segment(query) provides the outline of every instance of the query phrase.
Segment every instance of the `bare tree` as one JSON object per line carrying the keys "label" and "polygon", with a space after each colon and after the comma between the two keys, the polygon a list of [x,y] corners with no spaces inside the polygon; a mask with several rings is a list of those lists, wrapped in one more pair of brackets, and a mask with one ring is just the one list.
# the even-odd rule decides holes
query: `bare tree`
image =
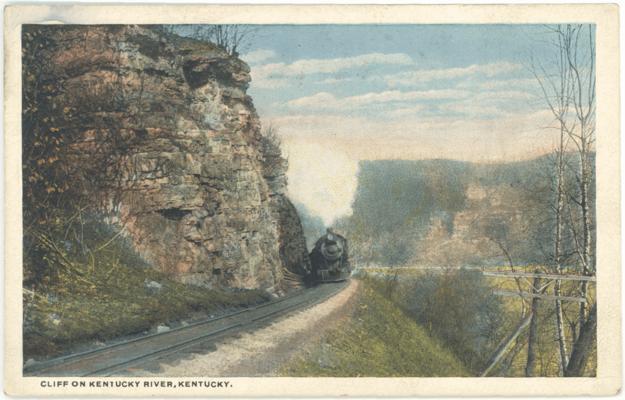
{"label": "bare tree", "polygon": [[[539,334],[538,329],[539,321],[539,315],[538,311],[540,300],[538,297],[533,297],[531,304],[531,315],[529,328],[528,347],[525,374],[528,377],[535,376],[536,362],[538,350],[538,338]],[[541,278],[537,276],[533,279],[532,288],[532,293],[537,294],[541,292]],[[537,271],[538,274],[541,271]]]}
{"label": "bare tree", "polygon": [[[572,101],[575,112],[575,121],[570,127],[567,133],[576,147],[579,158],[577,177],[579,189],[579,198],[570,198],[574,203],[578,205],[581,211],[581,240],[574,234],[576,251],[582,267],[582,274],[592,276],[595,272],[595,261],[593,251],[591,198],[590,193],[594,178],[594,169],[591,157],[594,150],[595,134],[595,110],[596,106],[595,77],[595,52],[594,29],[591,25],[567,25],[566,36],[570,41],[566,49],[567,62],[572,73],[574,89]],[[592,305],[592,310],[589,316],[586,302],[581,302],[579,309],[579,333],[575,340],[570,361],[565,372],[566,376],[581,375],[588,360],[588,354],[596,338],[596,304]],[[588,281],[582,281],[580,291],[582,297],[587,297]]]}
{"label": "bare tree", "polygon": [[[594,30],[592,26],[567,24],[548,28],[554,35],[553,43],[557,50],[554,64],[555,73],[549,73],[543,64],[533,66],[532,70],[542,90],[544,98],[558,125],[559,131],[559,144],[555,151],[556,155],[555,170],[555,204],[553,208],[556,222],[554,232],[554,267],[557,273],[563,273],[563,232],[566,216],[572,235],[572,245],[584,275],[593,275],[595,270],[593,252],[592,234],[591,187],[594,175],[592,156],[595,137],[595,78],[594,63],[595,57]],[[580,328],[579,335],[572,333],[576,367],[571,367],[572,360],[568,360],[562,305],[560,300],[556,300],[556,324],[560,357],[560,371],[562,375],[570,375],[572,370],[582,371],[588,357],[580,357],[579,354],[586,354],[592,323],[586,323],[587,302],[580,302],[579,312],[577,324]],[[574,171],[578,188],[575,192],[565,189],[565,169],[570,167],[566,159],[569,143],[573,144],[579,159]],[[583,280],[579,291],[582,297],[587,298],[588,282]],[[578,222],[571,211],[571,203],[579,209],[581,223]],[[561,280],[556,280],[554,287],[554,295],[559,296],[561,292]]]}
{"label": "bare tree", "polygon": [[580,333],[572,352],[570,360],[564,373],[565,376],[581,376],[583,373],[589,357],[592,348],[596,342],[597,313],[596,302],[591,309],[588,317],[580,329]]}
{"label": "bare tree", "polygon": [[270,123],[263,128],[262,132],[261,141],[261,146],[264,152],[265,153],[275,155],[281,155],[282,153],[281,149],[282,143],[279,133],[279,130],[277,126]]}
{"label": "bare tree", "polygon": [[[574,231],[574,242],[577,255],[584,275],[592,275],[595,271],[592,237],[592,217],[590,192],[594,174],[593,172],[592,155],[594,149],[595,133],[595,56],[594,31],[593,27],[589,25],[569,25],[557,28],[556,33],[561,43],[566,67],[569,71],[571,88],[570,104],[574,112],[572,118],[565,122],[564,129],[576,149],[579,159],[576,172],[576,178],[579,188],[579,196],[570,195],[569,199],[578,206],[581,214],[581,236]],[[586,303],[581,303],[579,311],[579,325],[583,325],[587,315]],[[580,291],[583,297],[587,296],[587,282],[582,282]],[[576,228],[573,222],[571,227]]]}
{"label": "bare tree", "polygon": [[[578,179],[580,192],[578,203],[581,209],[582,219],[582,239],[578,251],[584,275],[591,275],[595,271],[591,234],[592,226],[590,206],[590,188],[593,178],[593,171],[591,155],[594,148],[595,132],[595,76],[594,65],[595,49],[593,28],[589,25],[568,25],[565,37],[570,38],[570,43],[566,48],[567,61],[572,73],[574,85],[574,95],[571,100],[575,110],[576,123],[572,126],[568,133],[577,148],[579,157],[579,166]],[[586,317],[586,303],[580,303],[580,325],[584,324]],[[582,296],[587,296],[587,282],[583,282],[581,288]]]}
{"label": "bare tree", "polygon": [[193,25],[188,33],[189,36],[199,40],[209,41],[215,44],[234,56],[238,56],[240,51],[244,49],[247,44],[249,38],[255,29],[247,25],[229,24],[221,24],[219,25]]}
{"label": "bare tree", "polygon": [[[554,73],[548,73],[545,65],[539,63],[532,66],[532,71],[541,88],[545,100],[555,120],[559,134],[558,145],[554,151],[555,155],[554,170],[555,174],[554,191],[554,204],[553,209],[555,216],[553,251],[554,272],[561,274],[563,270],[563,243],[565,184],[565,160],[568,142],[567,126],[573,86],[571,69],[569,67],[566,52],[568,41],[562,33],[564,28],[560,25],[552,29],[556,34],[555,43],[557,51],[553,64]],[[561,300],[555,300],[557,341],[559,345],[560,365],[560,375],[564,373],[568,361],[562,304]],[[556,280],[554,286],[554,296],[561,296],[561,280]]]}

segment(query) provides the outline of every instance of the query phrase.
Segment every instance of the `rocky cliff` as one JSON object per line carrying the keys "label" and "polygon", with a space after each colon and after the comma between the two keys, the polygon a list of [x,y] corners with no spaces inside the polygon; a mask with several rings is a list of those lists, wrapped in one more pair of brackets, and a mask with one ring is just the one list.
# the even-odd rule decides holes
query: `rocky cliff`
{"label": "rocky cliff", "polygon": [[168,34],[150,27],[132,26],[107,26],[73,27],[46,27],[54,42],[41,62],[52,63],[50,80],[63,87],[53,94],[55,106],[48,116],[65,121],[62,129],[78,131],[78,138],[73,145],[77,159],[84,160],[95,149],[98,137],[105,134],[119,139],[120,145],[115,148],[119,157],[119,173],[104,185],[117,188],[106,198],[107,208],[113,211],[140,254],[156,268],[173,275],[183,282],[200,285],[239,288],[260,288],[279,291],[284,287],[285,270],[300,271],[308,266],[305,242],[298,217],[286,195],[286,163],[274,146],[266,145],[252,100],[246,93],[250,78],[248,65],[211,44]]}

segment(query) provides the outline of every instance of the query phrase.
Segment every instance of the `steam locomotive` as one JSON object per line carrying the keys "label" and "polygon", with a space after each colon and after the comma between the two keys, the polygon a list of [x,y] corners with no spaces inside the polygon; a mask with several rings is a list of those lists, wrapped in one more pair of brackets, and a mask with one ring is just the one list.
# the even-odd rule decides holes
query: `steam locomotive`
{"label": "steam locomotive", "polygon": [[347,240],[342,236],[334,232],[328,228],[325,235],[319,238],[310,254],[311,268],[309,283],[314,284],[326,282],[336,282],[345,280],[349,278],[351,274],[351,267],[348,258],[348,249]]}

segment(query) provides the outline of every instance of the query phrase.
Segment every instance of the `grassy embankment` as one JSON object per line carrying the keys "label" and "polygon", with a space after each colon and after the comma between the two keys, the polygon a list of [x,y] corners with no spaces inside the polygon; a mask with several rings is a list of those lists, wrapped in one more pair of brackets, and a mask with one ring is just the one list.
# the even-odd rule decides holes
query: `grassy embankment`
{"label": "grassy embankment", "polygon": [[148,266],[121,241],[116,241],[95,255],[92,259],[79,257],[71,252],[62,255],[65,259],[63,269],[56,263],[51,265],[55,267],[34,290],[24,288],[24,359],[53,356],[80,348],[95,341],[103,341],[122,336],[154,330],[160,324],[171,324],[185,318],[199,317],[230,308],[255,304],[268,300],[268,295],[261,291],[225,291],[182,284]]}
{"label": "grassy embankment", "polygon": [[459,360],[438,341],[427,334],[426,330],[418,325],[382,294],[373,280],[363,278],[354,310],[350,318],[325,334],[319,343],[315,343],[280,370],[283,376],[329,376],[338,377],[361,376],[469,376],[468,372]]}
{"label": "grassy embankment", "polygon": [[[481,276],[478,271],[452,269],[444,270],[375,268],[366,270],[370,274],[374,273],[379,282],[386,282],[387,286],[396,281],[393,290],[393,301],[401,308],[411,310],[423,308],[423,300],[418,293],[428,292],[430,297],[442,296],[436,305],[438,313],[420,312],[407,313],[424,326],[429,327],[432,335],[453,340],[445,345],[461,359],[471,356],[466,360],[474,365],[474,373],[479,374],[501,340],[515,329],[521,320],[522,310],[529,311],[530,299],[523,300],[519,297],[493,296],[492,291],[516,292],[520,289],[531,292],[531,279],[521,279],[517,282],[513,279],[503,277]],[[555,326],[555,306],[552,300],[541,300],[539,304],[537,352],[537,375],[542,376],[558,376],[558,351]],[[491,372],[490,376],[525,376],[528,333],[527,328],[512,345],[505,357]],[[567,348],[570,352],[573,345],[571,329],[577,318],[580,303],[564,301],[563,306],[566,323]],[[562,281],[562,294],[568,296],[578,296],[579,283],[571,281]],[[497,329],[489,332],[485,330],[476,335],[473,331],[483,319],[495,321]],[[595,376],[597,363],[596,352],[594,348],[583,376]],[[596,296],[594,283],[589,286],[588,296],[592,303]],[[528,266],[524,268],[515,268],[515,271],[534,272],[539,266]],[[467,317],[466,323],[459,325],[453,323],[459,318],[458,313]],[[472,335],[476,336],[463,347],[459,345],[462,338],[468,338]],[[476,343],[482,343],[489,339],[475,354],[471,355]],[[548,286],[545,293],[553,295],[553,286]],[[499,272],[511,271],[509,267],[498,267]],[[448,314],[456,317],[448,319]]]}
{"label": "grassy embankment", "polygon": [[[537,358],[537,372],[539,376],[550,376],[557,377],[559,372],[559,352],[556,340],[557,334],[555,320],[555,301],[543,299],[539,301],[538,321]],[[509,369],[505,372],[505,376],[524,376],[527,359],[527,330],[516,343],[519,348],[518,354],[509,360]],[[570,301],[563,301],[562,306],[565,319],[565,333],[569,358],[573,344],[572,324],[578,327],[576,323],[579,311],[579,303]],[[502,297],[501,300],[507,315],[514,317],[510,322],[518,323],[519,318],[524,303],[517,297]],[[516,280],[497,277],[491,277],[490,284],[493,290],[501,290],[515,292],[519,290]],[[586,368],[582,376],[591,377],[596,376],[597,360],[596,343],[590,355]],[[579,282],[569,281],[562,281],[562,294],[566,296],[579,296]],[[594,284],[589,284],[587,296],[591,305],[596,297],[596,289]],[[527,292],[531,292],[531,279],[519,281],[521,288]],[[493,370],[493,375],[502,375],[501,366]],[[553,284],[546,289],[545,294],[553,295]],[[527,298],[525,306],[528,311],[531,306],[531,300]],[[516,347],[512,347],[511,352],[515,351]],[[547,282],[543,280],[541,286]],[[527,272],[535,272],[531,270]]]}

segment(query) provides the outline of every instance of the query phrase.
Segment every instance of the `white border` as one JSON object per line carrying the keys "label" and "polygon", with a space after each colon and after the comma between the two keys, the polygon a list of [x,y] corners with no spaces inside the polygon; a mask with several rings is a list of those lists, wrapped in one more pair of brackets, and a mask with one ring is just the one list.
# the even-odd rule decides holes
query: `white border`
{"label": "white border", "polygon": [[[619,77],[618,10],[615,5],[449,5],[427,6],[372,5],[366,6],[318,5],[310,6],[166,5],[134,5],[126,6],[109,5],[11,6],[5,10],[5,218],[5,326],[5,390],[8,394],[36,396],[49,395],[73,396],[77,395],[180,396],[210,395],[219,396],[362,396],[537,395],[612,395],[621,387],[621,346],[620,263]],[[43,21],[86,24],[131,23],[427,23],[533,23],[588,22],[597,24],[597,133],[597,203],[598,245],[597,249],[598,275],[598,378],[277,378],[232,378],[234,388],[220,391],[180,390],[173,392],[146,390],[125,393],[104,390],[84,392],[79,389],[41,390],[38,378],[21,378],[21,213],[14,210],[21,210],[20,147],[20,60],[19,27],[21,23],[39,23]]]}

